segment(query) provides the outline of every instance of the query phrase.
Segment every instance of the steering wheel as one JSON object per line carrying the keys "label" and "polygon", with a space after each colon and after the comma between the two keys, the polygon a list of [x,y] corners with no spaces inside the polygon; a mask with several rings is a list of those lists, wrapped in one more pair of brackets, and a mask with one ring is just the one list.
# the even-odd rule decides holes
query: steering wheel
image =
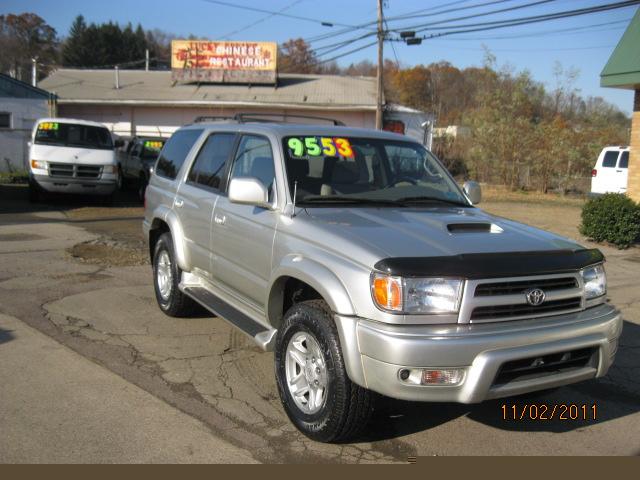
{"label": "steering wheel", "polygon": [[413,185],[417,185],[419,181],[407,175],[402,175],[398,177],[392,182],[391,186],[394,186],[398,184],[398,183],[405,182],[411,183]]}

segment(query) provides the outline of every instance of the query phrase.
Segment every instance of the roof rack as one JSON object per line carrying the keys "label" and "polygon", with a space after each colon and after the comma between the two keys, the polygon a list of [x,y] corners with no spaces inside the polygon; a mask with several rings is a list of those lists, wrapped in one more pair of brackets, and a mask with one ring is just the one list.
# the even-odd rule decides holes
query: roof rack
{"label": "roof rack", "polygon": [[236,117],[222,116],[198,116],[194,121],[194,123],[199,123],[211,121],[236,121]]}
{"label": "roof rack", "polygon": [[[225,116],[198,116],[194,121],[194,123],[199,123],[213,121],[221,121],[243,123],[255,122],[268,123],[296,123],[294,122],[288,122],[289,119],[298,119],[319,120],[330,123],[336,126],[346,126],[343,122],[339,120],[330,118],[314,116],[270,113],[236,113],[233,117]],[[281,120],[276,120],[271,117],[281,117]]]}
{"label": "roof rack", "polygon": [[[331,123],[336,126],[346,126],[343,122],[339,120],[325,117],[301,115],[262,113],[239,113],[234,116],[234,119],[240,123],[254,122],[277,123],[296,123],[294,122],[288,122],[289,119],[299,119],[318,120]],[[281,117],[281,120],[273,120],[272,117]]]}

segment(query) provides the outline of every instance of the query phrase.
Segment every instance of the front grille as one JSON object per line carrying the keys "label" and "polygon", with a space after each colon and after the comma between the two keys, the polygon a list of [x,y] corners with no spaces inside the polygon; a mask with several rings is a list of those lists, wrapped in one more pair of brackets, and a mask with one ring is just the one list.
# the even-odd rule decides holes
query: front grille
{"label": "front grille", "polygon": [[585,348],[516,360],[508,362],[502,365],[493,383],[494,387],[507,384],[511,382],[519,381],[562,373],[583,368],[589,365],[597,351],[596,347]]}
{"label": "front grille", "polygon": [[532,288],[540,288],[546,292],[550,291],[570,289],[578,288],[578,284],[575,277],[564,277],[560,278],[535,279],[522,281],[516,281],[493,283],[486,283],[478,285],[475,290],[475,297],[488,296],[509,295],[523,293]]}
{"label": "front grille", "polygon": [[476,320],[497,319],[511,317],[519,317],[524,316],[535,317],[539,315],[548,315],[557,312],[571,310],[576,310],[581,308],[581,297],[575,297],[571,298],[551,301],[547,301],[538,306],[533,306],[526,304],[497,305],[477,307],[471,313],[471,320]]}
{"label": "front grille", "polygon": [[54,163],[49,163],[49,172],[50,176],[54,177],[83,178],[96,179],[100,177],[102,169],[103,168],[100,166],[72,164]]}

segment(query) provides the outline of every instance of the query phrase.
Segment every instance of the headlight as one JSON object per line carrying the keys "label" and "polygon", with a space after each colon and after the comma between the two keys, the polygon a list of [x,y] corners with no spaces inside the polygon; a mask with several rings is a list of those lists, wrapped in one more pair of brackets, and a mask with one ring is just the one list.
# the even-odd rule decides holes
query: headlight
{"label": "headlight", "polygon": [[599,264],[585,269],[581,271],[584,282],[585,294],[585,298],[588,300],[602,296],[606,294],[606,276],[603,264]]}
{"label": "headlight", "polygon": [[46,161],[32,160],[31,161],[31,165],[32,169],[47,169],[47,166]]}
{"label": "headlight", "polygon": [[109,174],[113,174],[117,173],[117,166],[113,165],[107,165],[103,166],[103,173]]}
{"label": "headlight", "polygon": [[372,296],[378,307],[387,311],[410,314],[439,314],[458,313],[462,293],[463,281],[458,279],[432,278],[405,278],[390,276],[382,274],[373,274],[372,279]]}

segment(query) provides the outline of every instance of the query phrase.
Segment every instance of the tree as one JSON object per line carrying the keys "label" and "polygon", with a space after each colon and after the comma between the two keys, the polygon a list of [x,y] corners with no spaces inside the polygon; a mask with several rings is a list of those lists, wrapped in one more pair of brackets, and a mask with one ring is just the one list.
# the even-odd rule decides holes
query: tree
{"label": "tree", "polygon": [[57,62],[57,37],[56,30],[45,22],[42,18],[33,13],[24,13],[19,15],[10,14],[6,15],[0,15],[0,62],[0,71],[22,80],[26,81],[30,80],[32,64],[32,59],[36,59],[39,65],[39,78],[44,77]]}
{"label": "tree", "polygon": [[279,46],[278,52],[277,65],[278,71],[282,73],[317,73],[322,69],[318,64],[318,60],[316,54],[301,37],[296,39],[291,39]]}

